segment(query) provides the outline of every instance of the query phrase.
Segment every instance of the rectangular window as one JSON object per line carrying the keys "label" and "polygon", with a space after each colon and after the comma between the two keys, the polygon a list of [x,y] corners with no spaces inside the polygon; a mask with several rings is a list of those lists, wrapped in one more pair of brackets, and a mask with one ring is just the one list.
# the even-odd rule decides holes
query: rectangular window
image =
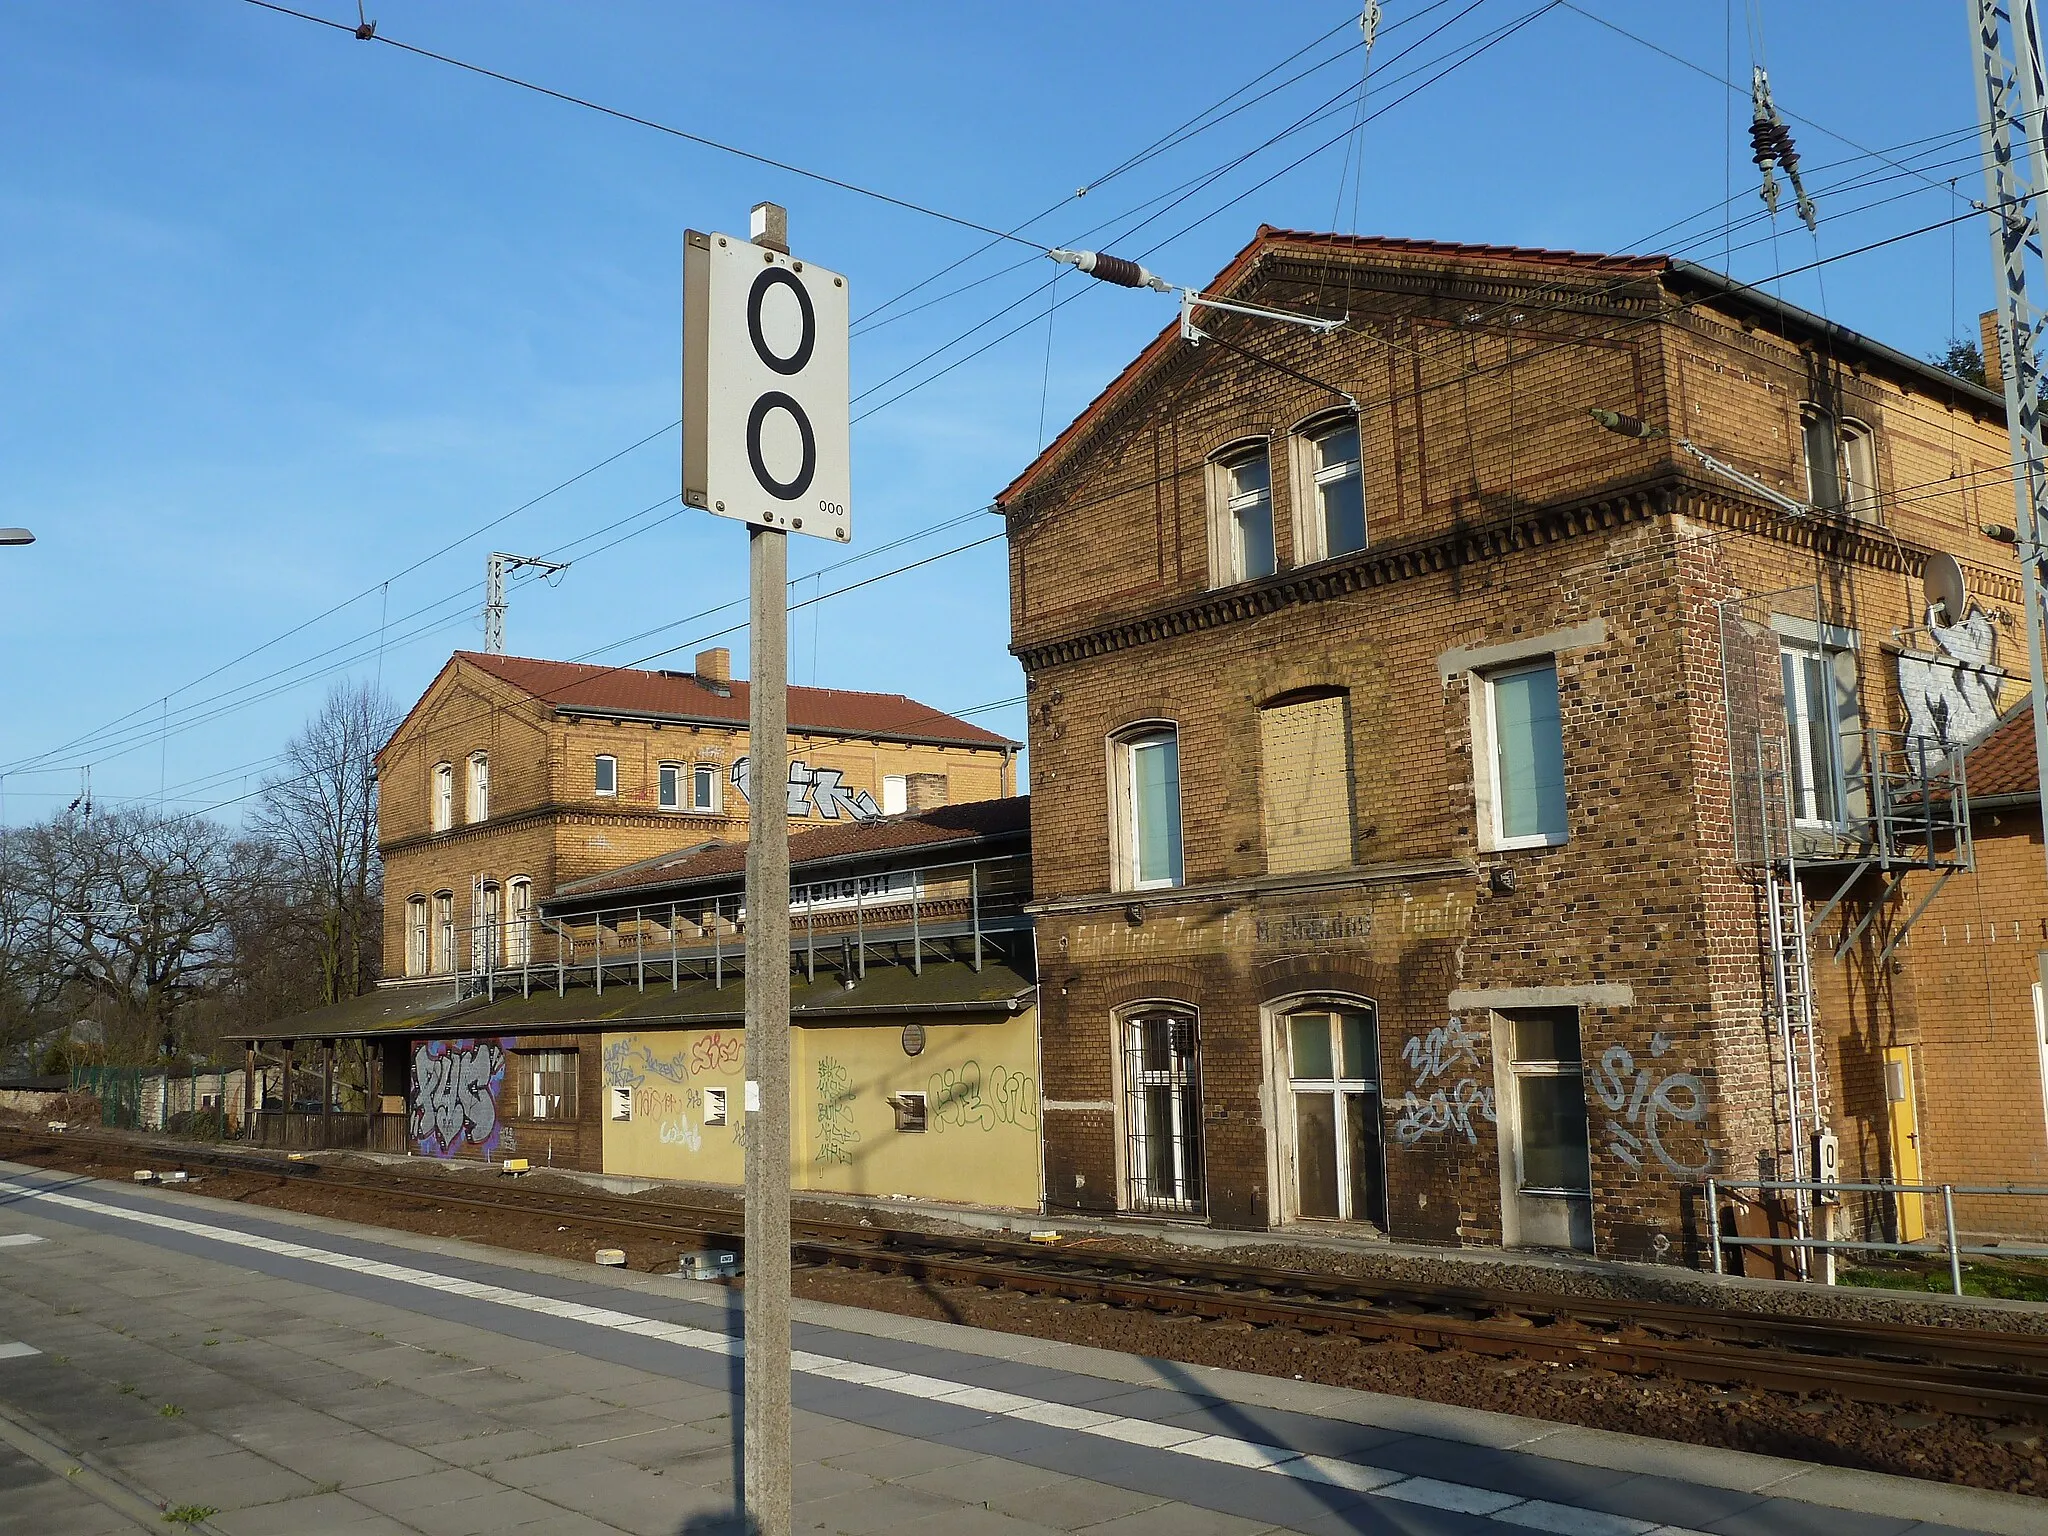
{"label": "rectangular window", "polygon": [[1346,867],[1353,862],[1351,776],[1348,746],[1347,699],[1340,693],[1273,705],[1259,711],[1261,746],[1261,808],[1268,871],[1278,873]]}
{"label": "rectangular window", "polygon": [[1820,511],[1835,512],[1842,510],[1843,498],[1835,419],[1830,413],[1808,405],[1802,412],[1802,431],[1810,504]]}
{"label": "rectangular window", "polygon": [[630,1122],[633,1118],[633,1105],[634,1091],[632,1085],[610,1085],[608,1091],[609,1118],[616,1122]]}
{"label": "rectangular window", "polygon": [[467,820],[471,823],[478,823],[489,819],[489,766],[487,754],[478,752],[469,759]]}
{"label": "rectangular window", "polygon": [[576,1118],[578,1053],[566,1050],[515,1052],[519,1073],[520,1111],[527,1118],[537,1120],[572,1120]]}
{"label": "rectangular window", "polygon": [[1196,1020],[1190,1017],[1160,1014],[1128,1019],[1124,1027],[1124,1086],[1126,1149],[1126,1207],[1133,1210],[1199,1214],[1204,1203],[1200,1076]]}
{"label": "rectangular window", "polygon": [[406,956],[406,974],[410,977],[424,976],[429,971],[429,924],[428,905],[424,897],[414,897],[407,901]]}
{"label": "rectangular window", "polygon": [[1126,888],[1178,887],[1183,877],[1177,735],[1169,729],[1140,735],[1115,744],[1121,782],[1118,786],[1120,829],[1124,850],[1121,884]]}
{"label": "rectangular window", "polygon": [[440,973],[452,972],[455,968],[455,936],[454,901],[452,892],[440,892],[434,897],[436,951],[433,958],[435,972]]}
{"label": "rectangular window", "polygon": [[927,1128],[927,1095],[922,1091],[897,1093],[890,1100],[895,1116],[895,1130],[908,1133],[924,1133]]}
{"label": "rectangular window", "polygon": [[1310,430],[1305,436],[1306,454],[1296,461],[1310,492],[1310,514],[1302,530],[1308,559],[1326,559],[1363,549],[1367,543],[1359,428],[1355,417]]}
{"label": "rectangular window", "polygon": [[679,763],[665,762],[658,766],[658,804],[660,809],[677,810],[682,808],[682,785],[684,769]]}
{"label": "rectangular window", "polygon": [[451,763],[437,764],[433,772],[431,824],[434,832],[447,832],[452,826],[454,790],[454,771]]}
{"label": "rectangular window", "polygon": [[1490,742],[1491,842],[1496,849],[1551,845],[1565,841],[1568,832],[1560,705],[1555,663],[1551,660],[1488,675],[1483,680]]}
{"label": "rectangular window", "polygon": [[706,1128],[727,1126],[727,1090],[723,1088],[706,1088],[703,1092],[703,1123]]}
{"label": "rectangular window", "polygon": [[903,775],[885,775],[882,784],[882,810],[885,815],[903,814],[907,809],[907,777]]}
{"label": "rectangular window", "polygon": [[719,791],[721,776],[719,766],[715,764],[696,764],[692,771],[691,809],[703,812],[715,812],[718,808]]}
{"label": "rectangular window", "polygon": [[1265,450],[1223,465],[1224,490],[1232,561],[1232,580],[1240,581],[1254,580],[1273,575],[1277,567],[1272,510],[1270,461]]}
{"label": "rectangular window", "polygon": [[1319,1008],[1286,1017],[1284,1045],[1294,1106],[1295,1216],[1314,1219],[1369,1220],[1384,1228],[1386,1221],[1384,1168],[1376,1020],[1364,1010]]}
{"label": "rectangular window", "polygon": [[1517,1179],[1521,1192],[1557,1195],[1584,1195],[1591,1190],[1589,1140],[1579,1020],[1575,1009],[1521,1011],[1507,1018],[1512,1032],[1512,1070],[1517,1101]]}
{"label": "rectangular window", "polygon": [[615,757],[607,754],[600,754],[595,758],[594,775],[594,793],[599,796],[615,796],[617,792],[617,765]]}
{"label": "rectangular window", "polygon": [[1860,744],[1854,651],[1817,644],[1782,643],[1781,663],[1786,725],[1786,763],[1794,822],[1813,827],[1837,827],[1847,821],[1845,770]]}

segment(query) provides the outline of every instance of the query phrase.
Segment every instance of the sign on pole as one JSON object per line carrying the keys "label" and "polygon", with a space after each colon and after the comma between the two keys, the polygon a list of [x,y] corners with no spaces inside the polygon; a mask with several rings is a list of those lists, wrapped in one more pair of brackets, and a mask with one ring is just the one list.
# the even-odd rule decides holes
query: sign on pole
{"label": "sign on pole", "polygon": [[683,494],[684,504],[750,524],[842,542],[850,541],[849,305],[845,277],[747,240],[689,230],[685,240]]}

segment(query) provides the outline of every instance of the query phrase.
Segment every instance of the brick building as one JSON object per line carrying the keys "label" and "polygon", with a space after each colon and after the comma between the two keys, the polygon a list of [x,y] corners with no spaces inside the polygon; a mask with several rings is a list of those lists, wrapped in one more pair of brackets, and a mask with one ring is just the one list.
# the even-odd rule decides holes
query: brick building
{"label": "brick building", "polygon": [[[385,952],[389,977],[411,979],[475,974],[552,957],[534,915],[557,886],[679,849],[744,836],[753,790],[747,771],[748,684],[731,677],[728,650],[701,652],[691,672],[645,671],[464,652],[452,656],[379,753],[379,845],[384,864]],[[782,797],[793,827],[831,825],[1015,793],[1015,742],[900,695],[797,687],[789,689],[791,773]]]}
{"label": "brick building", "polygon": [[[1293,233],[1264,227],[1207,292],[1347,323],[1332,333],[1202,311],[1203,344],[1163,332],[1006,491],[1014,646],[1028,683],[1049,1209],[1148,1213],[1250,1228],[1312,1220],[1366,1224],[1407,1240],[1571,1246],[1629,1259],[1698,1255],[1701,1179],[1806,1174],[1823,1127],[1841,1137],[1845,1179],[1896,1173],[1884,1051],[1919,1048],[1911,905],[1970,861],[1959,754],[2013,697],[1998,651],[2016,645],[2008,552],[1979,531],[2010,509],[2009,452],[1999,396],[1685,261]],[[1935,608],[1927,564],[1951,556],[1972,598]]]}

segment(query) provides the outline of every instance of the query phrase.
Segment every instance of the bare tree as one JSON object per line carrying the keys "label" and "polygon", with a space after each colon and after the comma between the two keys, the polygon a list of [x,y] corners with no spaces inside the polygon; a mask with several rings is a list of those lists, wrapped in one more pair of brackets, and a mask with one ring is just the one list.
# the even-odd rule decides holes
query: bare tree
{"label": "bare tree", "polygon": [[252,831],[279,853],[284,865],[282,876],[304,900],[294,905],[313,932],[320,981],[319,1002],[330,1003],[358,995],[376,980],[381,944],[381,869],[376,846],[375,754],[389,734],[397,714],[388,697],[367,684],[338,684],[285,752],[283,769],[265,786],[252,819]]}

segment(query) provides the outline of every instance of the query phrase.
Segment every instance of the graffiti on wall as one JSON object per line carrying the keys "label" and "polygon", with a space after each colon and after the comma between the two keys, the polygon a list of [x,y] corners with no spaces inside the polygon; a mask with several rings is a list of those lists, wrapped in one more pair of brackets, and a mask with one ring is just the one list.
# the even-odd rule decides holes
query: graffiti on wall
{"label": "graffiti on wall", "polygon": [[935,1130],[949,1125],[958,1129],[994,1130],[998,1125],[1014,1125],[1031,1131],[1038,1128],[1036,1081],[999,1064],[989,1070],[985,1084],[979,1063],[970,1059],[957,1069],[945,1068],[931,1075],[927,1099],[928,1123]]}
{"label": "graffiti on wall", "polygon": [[852,1146],[861,1139],[853,1121],[852,1108],[855,1096],[851,1075],[836,1057],[824,1056],[818,1061],[816,1106],[817,1146],[814,1162],[820,1166],[836,1164],[851,1165],[853,1161]]}
{"label": "graffiti on wall", "polygon": [[679,1052],[668,1058],[657,1058],[638,1037],[628,1037],[607,1043],[603,1052],[603,1066],[608,1086],[641,1088],[653,1076],[680,1084],[688,1080],[690,1069],[686,1052]]}
{"label": "graffiti on wall", "polygon": [[740,1065],[744,1052],[744,1035],[714,1031],[697,1038],[692,1044],[689,1055],[690,1071],[695,1074],[731,1072]]}
{"label": "graffiti on wall", "polygon": [[[844,788],[842,770],[811,766],[799,758],[790,762],[786,790],[786,813],[792,819],[871,819],[884,814],[868,790]],[[744,800],[751,804],[750,758],[742,756],[732,764],[727,774]]]}
{"label": "graffiti on wall", "polygon": [[1898,659],[1898,684],[1908,714],[1907,736],[1946,750],[1970,746],[1996,726],[1999,712],[1999,694],[2007,673],[1994,664],[1997,634],[1990,616],[1975,608],[1961,623],[1952,626],[1928,625],[1936,650],[1930,653],[1903,652]]}
{"label": "graffiti on wall", "polygon": [[1396,1109],[1395,1136],[1402,1146],[1413,1146],[1426,1139],[1461,1133],[1469,1143],[1477,1144],[1476,1121],[1496,1122],[1492,1087],[1481,1084],[1476,1074],[1484,1070],[1479,1050],[1483,1037],[1469,1030],[1462,1019],[1453,1015],[1444,1026],[1433,1028],[1424,1035],[1410,1035],[1400,1055],[1415,1074],[1415,1082]]}
{"label": "graffiti on wall", "polygon": [[[1700,1076],[1688,1071],[1665,1071],[1652,1065],[1638,1065],[1627,1047],[1615,1043],[1602,1052],[1594,1081],[1596,1095],[1611,1114],[1606,1127],[1607,1150],[1630,1167],[1641,1167],[1646,1150],[1673,1174],[1689,1178],[1709,1171],[1714,1154],[1702,1127],[1708,1111],[1708,1097]],[[1651,1057],[1662,1058],[1672,1043],[1661,1031],[1652,1036]]]}
{"label": "graffiti on wall", "polygon": [[443,1158],[455,1157],[467,1146],[487,1156],[511,1148],[510,1133],[500,1125],[498,1106],[505,1073],[506,1053],[500,1041],[464,1040],[423,1042],[415,1051],[411,1082],[410,1137],[418,1154]]}

